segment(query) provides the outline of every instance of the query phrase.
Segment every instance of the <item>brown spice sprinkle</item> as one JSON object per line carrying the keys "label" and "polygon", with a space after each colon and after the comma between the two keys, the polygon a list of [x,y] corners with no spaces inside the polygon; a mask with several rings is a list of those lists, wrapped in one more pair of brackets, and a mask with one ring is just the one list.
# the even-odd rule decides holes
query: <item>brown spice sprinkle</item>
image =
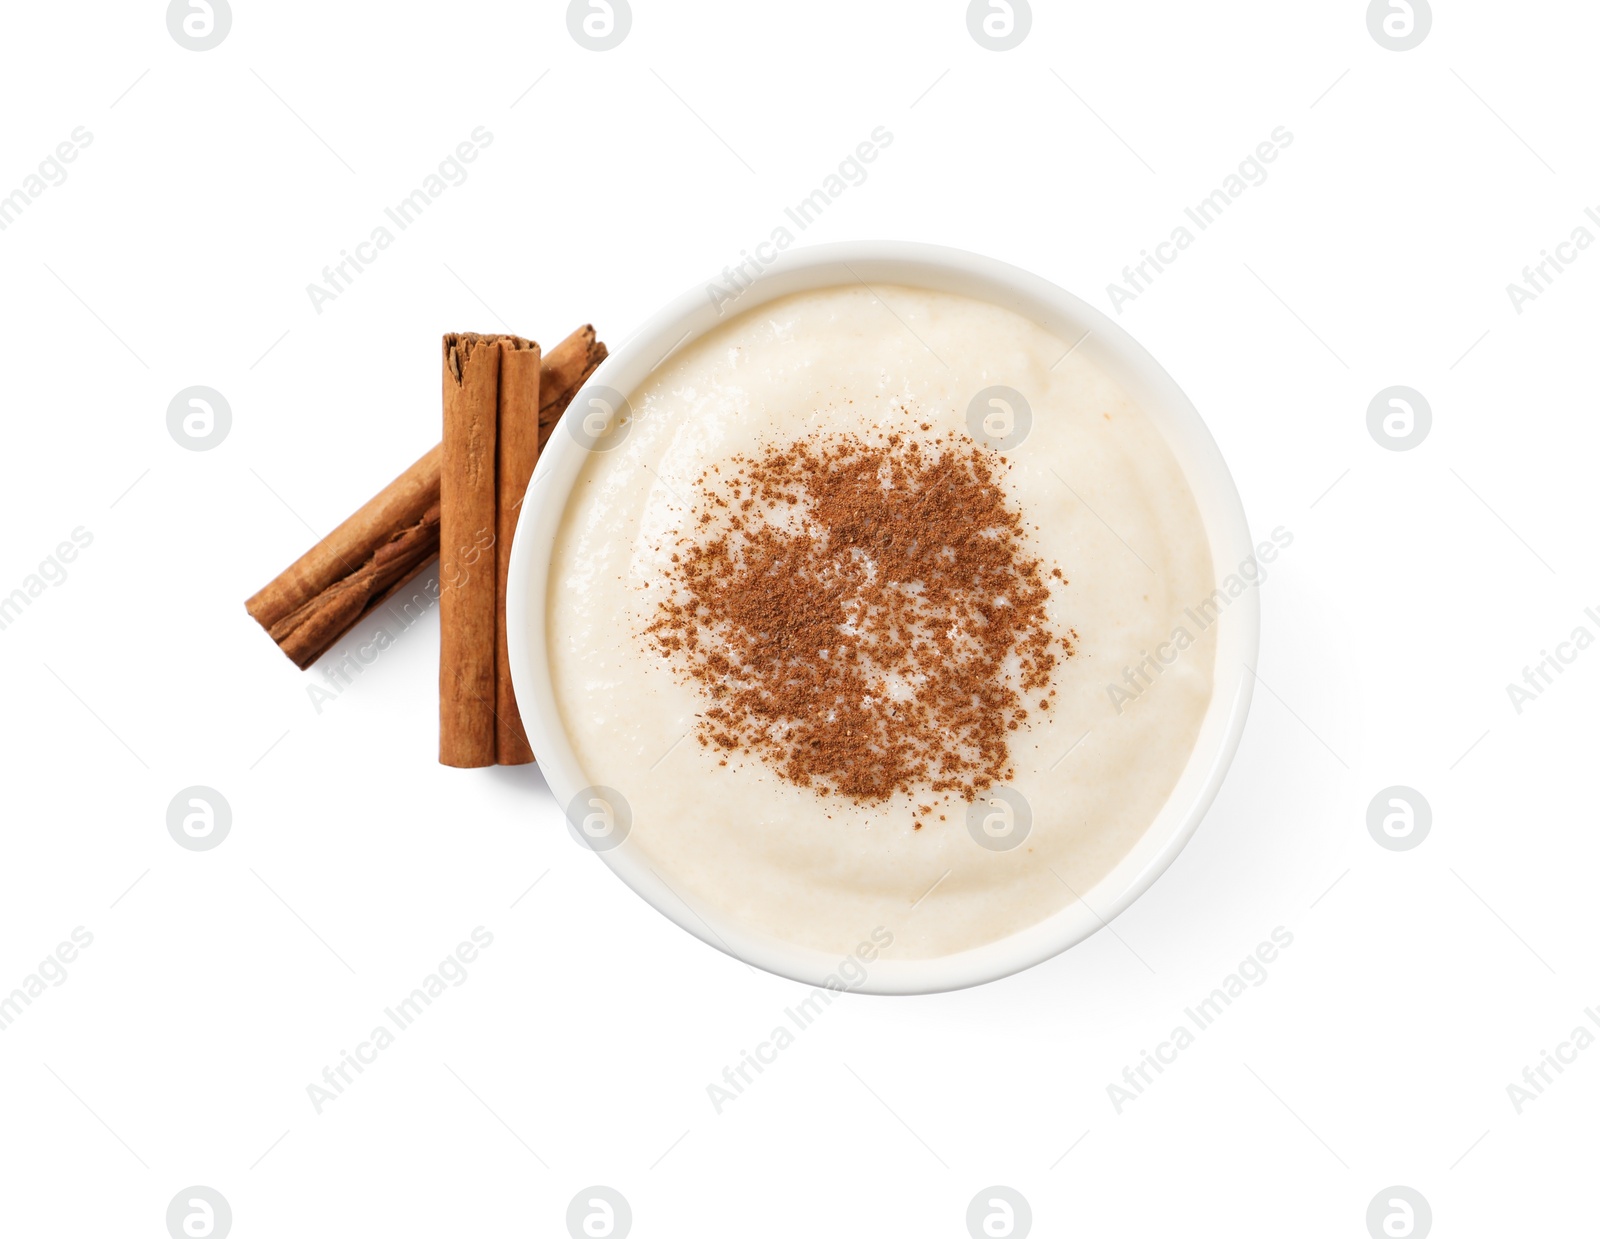
{"label": "brown spice sprinkle", "polygon": [[671,557],[668,591],[645,635],[679,675],[700,687],[708,701],[697,728],[701,745],[758,757],[794,784],[871,804],[921,788],[971,799],[1013,775],[1008,738],[1028,716],[1023,694],[1046,690],[1058,657],[1071,657],[1073,642],[1049,629],[1045,607],[1051,592],[1040,560],[1027,552],[1022,519],[1009,503],[996,474],[1004,459],[953,432],[932,444],[892,433],[874,443],[855,436],[816,437],[769,448],[757,458],[733,457],[731,477],[718,469],[699,477],[700,508]]}

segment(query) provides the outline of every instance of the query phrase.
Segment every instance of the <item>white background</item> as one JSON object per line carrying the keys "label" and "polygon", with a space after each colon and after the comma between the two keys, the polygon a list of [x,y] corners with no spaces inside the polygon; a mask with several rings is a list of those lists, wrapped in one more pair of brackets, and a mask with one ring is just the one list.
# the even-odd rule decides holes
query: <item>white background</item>
{"label": "white background", "polygon": [[[599,1182],[627,1196],[637,1236],[964,1235],[967,1203],[987,1184],[1011,1185],[1031,1201],[1035,1234],[1365,1235],[1368,1201],[1394,1183],[1424,1194],[1438,1235],[1569,1234],[1591,1225],[1600,1047],[1586,1052],[1518,1115],[1505,1089],[1600,1004],[1594,901],[1593,694],[1600,652],[1587,652],[1519,716],[1504,689],[1600,605],[1593,546],[1595,250],[1517,315],[1505,287],[1598,205],[1594,5],[1441,3],[1422,46],[1397,54],[1368,36],[1364,2],[1043,4],[1016,51],[980,49],[958,2],[636,3],[627,41],[595,54],[568,37],[562,4],[236,4],[231,34],[206,53],[178,47],[156,2],[140,3],[8,6],[0,72],[0,194],[9,193],[78,125],[94,140],[0,237],[0,346],[5,372],[0,594],[11,592],[78,526],[94,541],[0,637],[6,805],[0,859],[0,992],[9,991],[80,924],[95,941],[0,1037],[5,1233],[155,1236],[178,1189],[208,1184],[232,1203],[235,1235],[561,1234],[573,1193]],[[668,924],[573,843],[536,770],[456,771],[436,765],[436,610],[318,713],[299,674],[246,616],[241,602],[438,439],[438,336],[449,329],[516,330],[550,344],[584,320],[618,343],[659,304],[739,258],[880,124],[894,143],[802,239],[899,238],[968,247],[1024,266],[1110,310],[1104,289],[1280,125],[1293,145],[1120,319],[1186,388],[1224,449],[1258,535],[1282,524],[1296,536],[1263,587],[1262,685],[1233,771],[1193,843],[1110,932],[1018,977],[943,997],[842,999],[720,1116],[705,1091],[804,991],[725,957]],[[305,1089],[479,924],[495,945],[321,1116]],[[479,125],[494,139],[459,184],[318,315],[304,290]],[[1123,1114],[1106,1089],[1278,925],[1295,944]],[[1389,784],[1412,785],[1433,805],[1433,832],[1415,851],[1387,852],[1366,831],[1367,802]],[[1415,451],[1385,451],[1366,431],[1367,402],[1392,383],[1426,394],[1434,427]],[[214,451],[184,451],[166,431],[168,400],[194,383],[226,394],[234,426]],[[215,851],[186,852],[166,832],[168,801],[194,783],[225,795],[234,826]]]}

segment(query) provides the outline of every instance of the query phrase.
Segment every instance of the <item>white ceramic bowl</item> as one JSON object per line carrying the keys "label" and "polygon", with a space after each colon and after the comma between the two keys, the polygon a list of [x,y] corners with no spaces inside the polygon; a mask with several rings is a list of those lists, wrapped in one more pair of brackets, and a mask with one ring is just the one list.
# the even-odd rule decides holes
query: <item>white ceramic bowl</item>
{"label": "white ceramic bowl", "polygon": [[[1202,514],[1218,578],[1253,556],[1241,499],[1216,444],[1192,404],[1159,364],[1122,328],[1085,302],[1030,273],[988,258],[947,248],[898,242],[854,242],[799,249],[784,254],[720,313],[704,286],[690,290],[653,316],[627,343],[614,350],[571,404],[574,411],[587,408],[586,392],[601,385],[628,395],[670,353],[734,315],[795,292],[860,282],[904,285],[960,294],[1002,306],[1037,322],[1068,343],[1085,336],[1079,351],[1109,374],[1161,429],[1186,475]],[[1081,899],[1024,931],[964,952],[932,959],[874,961],[857,992],[900,994],[942,991],[987,982],[1039,963],[1083,940],[1128,907],[1173,862],[1212,802],[1239,743],[1250,702],[1259,636],[1259,601],[1253,588],[1228,607],[1218,625],[1214,693],[1189,760],[1169,799],[1132,850]],[[523,719],[546,781],[563,807],[592,782],[579,767],[553,696],[546,631],[547,588],[553,544],[572,486],[588,454],[575,436],[558,429],[538,461],[529,504],[523,506],[512,550],[507,601],[511,668]],[[841,959],[690,911],[656,876],[638,850],[625,842],[598,854],[613,871],[662,914],[705,942],[769,971],[812,985],[823,985]]]}

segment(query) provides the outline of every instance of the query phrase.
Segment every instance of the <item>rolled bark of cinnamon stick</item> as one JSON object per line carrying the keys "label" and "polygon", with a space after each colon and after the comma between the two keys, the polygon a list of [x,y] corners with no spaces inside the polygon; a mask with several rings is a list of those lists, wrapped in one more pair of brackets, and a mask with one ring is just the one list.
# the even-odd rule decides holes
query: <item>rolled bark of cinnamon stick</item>
{"label": "rolled bark of cinnamon stick", "polygon": [[373,611],[438,555],[440,508],[436,501],[414,525],[390,536],[358,570],[335,583],[269,628],[268,633],[303,670],[369,613]]}
{"label": "rolled bark of cinnamon stick", "polygon": [[452,333],[443,337],[443,430],[440,505],[440,762],[457,768],[495,765],[495,659],[498,580],[494,547],[497,526],[496,451],[501,350],[498,337]]}
{"label": "rolled bark of cinnamon stick", "polygon": [[506,599],[511,547],[516,526],[539,451],[539,417],[541,382],[540,346],[508,337],[501,339],[497,440],[496,615],[495,689],[495,758],[499,765],[527,764],[535,759],[517,705],[510,672],[506,620]]}
{"label": "rolled bark of cinnamon stick", "polygon": [[541,451],[577,390],[608,354],[605,344],[597,340],[593,325],[585,325],[572,333],[544,357],[541,377],[538,446]]}
{"label": "rolled bark of cinnamon stick", "polygon": [[301,669],[310,665],[352,627],[437,556],[440,447],[434,447],[246,603],[246,609]]}

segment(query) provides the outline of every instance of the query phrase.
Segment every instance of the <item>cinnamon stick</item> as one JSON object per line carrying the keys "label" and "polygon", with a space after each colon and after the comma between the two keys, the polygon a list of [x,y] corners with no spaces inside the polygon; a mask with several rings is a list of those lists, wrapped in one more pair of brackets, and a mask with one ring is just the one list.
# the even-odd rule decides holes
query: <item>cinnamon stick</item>
{"label": "cinnamon stick", "polygon": [[[247,610],[300,669],[307,668],[439,555],[442,443],[433,448],[245,603]],[[587,324],[542,356],[537,397],[540,447],[545,443],[578,388],[608,353]]]}
{"label": "cinnamon stick", "polygon": [[506,598],[511,546],[520,511],[539,452],[539,416],[541,384],[540,347],[509,337],[501,339],[497,440],[497,517],[495,551],[497,572],[495,678],[495,759],[501,765],[527,764],[535,759],[516,702],[510,671],[506,619]]}
{"label": "cinnamon stick", "polygon": [[502,352],[498,338],[470,333],[443,337],[443,431],[441,478],[440,719],[439,751],[442,764],[459,767],[481,767],[495,764],[495,724],[494,720],[497,583],[494,547],[497,526],[496,453],[499,384]]}

